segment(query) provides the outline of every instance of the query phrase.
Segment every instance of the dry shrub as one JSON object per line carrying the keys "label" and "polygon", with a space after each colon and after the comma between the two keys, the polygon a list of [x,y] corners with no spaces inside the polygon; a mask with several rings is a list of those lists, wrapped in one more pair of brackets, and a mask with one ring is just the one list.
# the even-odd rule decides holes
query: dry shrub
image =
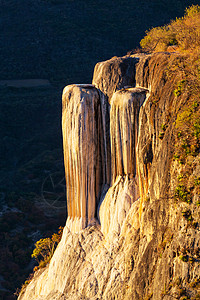
{"label": "dry shrub", "polygon": [[156,51],[156,52],[161,51],[166,51],[170,45],[176,45],[178,46],[177,50],[181,52],[198,52],[200,49],[200,5],[193,5],[186,9],[184,17],[178,18],[174,21],[173,21],[168,25],[161,27],[157,27],[147,31],[145,37],[141,40],[140,44],[143,50],[151,52]]}

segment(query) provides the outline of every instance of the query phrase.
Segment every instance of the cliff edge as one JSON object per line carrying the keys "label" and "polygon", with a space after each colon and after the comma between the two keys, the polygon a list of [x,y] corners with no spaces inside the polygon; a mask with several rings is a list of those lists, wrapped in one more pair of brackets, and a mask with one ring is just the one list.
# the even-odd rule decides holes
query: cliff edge
{"label": "cliff edge", "polygon": [[[184,161],[177,158],[177,119],[184,106],[191,100],[191,94],[186,90],[181,93],[173,93],[179,79],[170,70],[180,57],[177,53],[162,52],[148,55],[142,54],[115,58],[96,64],[92,84],[88,85],[70,85],[63,90],[63,116],[62,121],[65,168],[66,176],[68,217],[62,238],[48,266],[36,272],[24,293],[19,296],[19,300],[32,299],[60,299],[156,299],[199,299],[200,249],[199,223],[200,183],[199,150],[192,154],[188,153]],[[186,173],[187,180],[183,181]]]}

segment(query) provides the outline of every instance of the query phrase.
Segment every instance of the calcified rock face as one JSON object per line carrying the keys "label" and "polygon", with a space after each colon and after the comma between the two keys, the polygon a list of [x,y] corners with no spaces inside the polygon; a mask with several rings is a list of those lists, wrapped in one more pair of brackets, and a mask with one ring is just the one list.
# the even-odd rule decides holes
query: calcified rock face
{"label": "calcified rock face", "polygon": [[105,181],[104,152],[104,141],[100,100],[98,91],[91,85],[72,85],[65,88],[63,92],[63,113],[62,122],[63,134],[64,156],[66,179],[67,200],[68,216],[67,225],[71,230],[75,232],[87,226],[95,223],[95,211],[98,204],[98,199],[100,195],[101,188]]}
{"label": "calcified rock face", "polygon": [[147,90],[139,88],[130,88],[128,89],[123,89],[113,94],[111,100],[110,123],[111,143],[112,173],[112,182],[113,184],[117,176],[122,175],[128,175],[132,177],[136,176],[136,150],[138,130],[138,124],[139,110],[145,99]]}
{"label": "calcified rock face", "polygon": [[138,131],[138,120],[140,108],[146,97],[147,89],[137,88],[126,88],[118,91],[114,93],[111,99],[110,122],[111,155],[111,163],[112,185],[101,204],[99,210],[99,214],[102,231],[106,237],[113,232],[120,234],[123,223],[132,205],[139,197],[139,184],[137,180],[136,161],[136,150]]}
{"label": "calcified rock face", "polygon": [[133,177],[133,175],[131,179],[128,175],[126,176],[118,176],[115,182],[108,191],[99,208],[99,215],[101,226],[101,230],[107,240],[113,239],[113,235],[116,236],[120,235],[123,227],[126,222],[126,218],[129,213],[131,208],[135,207],[135,214],[134,221],[135,225],[134,228],[137,229],[139,228],[139,219],[138,206],[139,204],[137,200],[138,198],[138,185],[136,181]]}
{"label": "calcified rock face", "polygon": [[[68,218],[62,239],[57,248],[49,265],[36,273],[33,279],[19,299],[34,300],[72,300],[91,299],[132,300],[144,299],[163,300],[181,299],[183,291],[188,298],[198,299],[198,280],[200,272],[200,242],[199,227],[193,227],[183,215],[189,205],[194,221],[199,223],[200,209],[196,204],[200,196],[195,191],[190,204],[173,200],[178,176],[182,167],[173,158],[175,133],[175,122],[178,111],[186,100],[184,97],[174,97],[173,77],[167,78],[168,65],[174,54],[160,53],[156,54],[117,58],[97,64],[94,72],[93,85],[74,85],[66,87],[63,93],[63,138],[67,188]],[[192,157],[190,162],[191,174],[189,182],[200,176],[199,156]],[[183,249],[188,261],[182,260]],[[164,125],[165,129],[160,139],[160,132]]]}
{"label": "calcified rock face", "polygon": [[[136,175],[136,149],[139,111],[141,106],[145,99],[147,90],[139,88],[127,88],[119,90],[110,98],[110,115],[108,109],[108,100],[105,96],[105,89],[108,91],[107,96],[111,96],[111,93],[127,84],[135,85],[135,65],[139,58],[128,58],[119,58],[96,66],[95,70],[95,74],[104,73],[108,74],[107,69],[114,70],[109,74],[112,82],[107,90],[108,86],[108,80],[106,80],[106,85],[101,85],[102,81],[95,75],[93,80],[102,90],[97,90],[94,85],[73,85],[65,88],[63,94],[63,114],[62,121],[64,157],[65,161],[67,200],[68,214],[67,225],[74,233],[94,223],[101,191],[110,185],[111,181],[113,185],[118,175],[122,176],[127,175],[133,179]],[[129,201],[128,208],[138,198],[136,195],[133,200]],[[107,216],[107,212],[101,210],[101,216]],[[100,218],[100,222],[103,224],[106,217]],[[122,208],[118,204],[117,214]],[[139,188],[135,187],[134,196]],[[112,180],[110,176],[111,169]],[[110,155],[110,147],[111,149],[111,158]]]}

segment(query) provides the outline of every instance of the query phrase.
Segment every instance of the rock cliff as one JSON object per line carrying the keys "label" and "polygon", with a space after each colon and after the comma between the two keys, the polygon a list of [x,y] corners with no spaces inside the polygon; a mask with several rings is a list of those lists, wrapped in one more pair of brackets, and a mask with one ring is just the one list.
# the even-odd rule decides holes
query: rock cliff
{"label": "rock cliff", "polygon": [[[180,108],[188,99],[189,95],[184,94],[180,98],[174,95],[175,76],[168,76],[169,64],[179,55],[171,53],[158,53],[150,55],[140,54],[121,58],[115,57],[105,62],[99,63],[95,67],[92,85],[68,85],[63,92],[63,138],[67,193],[68,219],[60,242],[48,266],[36,272],[33,279],[19,299],[110,299],[181,299],[199,299],[200,252],[199,217],[199,192],[193,187],[190,201],[177,201],[174,196],[177,191],[178,177],[186,169],[173,158],[176,139],[175,121]],[[190,171],[189,182],[200,176],[199,154],[190,158]]]}

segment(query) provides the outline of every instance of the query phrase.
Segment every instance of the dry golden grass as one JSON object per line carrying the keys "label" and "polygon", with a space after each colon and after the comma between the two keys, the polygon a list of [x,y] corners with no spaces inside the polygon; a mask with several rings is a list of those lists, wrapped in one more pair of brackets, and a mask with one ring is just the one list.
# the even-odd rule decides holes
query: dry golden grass
{"label": "dry golden grass", "polygon": [[185,10],[185,14],[182,18],[178,18],[172,22],[168,25],[160,27],[156,27],[146,32],[146,36],[141,40],[140,44],[142,48],[146,51],[151,52],[167,51],[169,46],[178,46],[175,50],[183,53],[199,53],[200,47],[200,5],[193,5]]}

